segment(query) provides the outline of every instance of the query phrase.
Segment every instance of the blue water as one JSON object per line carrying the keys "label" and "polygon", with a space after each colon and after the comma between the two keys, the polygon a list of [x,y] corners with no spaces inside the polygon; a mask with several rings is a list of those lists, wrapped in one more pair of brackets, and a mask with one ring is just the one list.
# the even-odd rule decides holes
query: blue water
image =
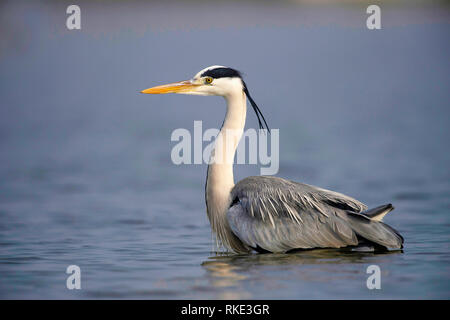
{"label": "blue water", "polygon": [[[383,30],[370,31],[365,28],[365,8],[357,7],[232,4],[207,4],[199,1],[190,4],[81,2],[82,30],[65,30],[65,3],[14,1],[0,5],[0,38],[0,298],[57,299],[135,298],[140,299],[387,299],[450,298],[449,237],[450,215],[449,89],[449,7],[383,7]],[[170,159],[172,130],[179,128],[193,129],[194,120],[203,120],[203,129],[221,126],[225,106],[221,98],[168,95],[160,96],[139,95],[138,91],[157,84],[187,79],[206,66],[217,63],[243,70],[248,87],[272,128],[280,128],[280,169],[278,176],[342,192],[365,202],[370,207],[391,202],[397,208],[384,219],[405,237],[405,251],[387,254],[341,253],[331,250],[314,250],[295,254],[231,255],[215,254],[204,202],[205,165],[174,165]],[[81,268],[81,290],[66,289],[66,267],[75,264]],[[366,267],[375,264],[381,268],[381,290],[368,290]],[[257,165],[236,165],[235,180],[260,173]],[[257,126],[256,117],[249,111],[247,129]]]}

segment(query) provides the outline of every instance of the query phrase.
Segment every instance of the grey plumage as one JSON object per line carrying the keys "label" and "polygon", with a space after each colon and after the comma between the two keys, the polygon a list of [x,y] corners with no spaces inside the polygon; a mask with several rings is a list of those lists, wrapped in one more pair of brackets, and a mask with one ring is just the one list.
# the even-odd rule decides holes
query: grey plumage
{"label": "grey plumage", "polygon": [[231,200],[233,204],[227,212],[227,220],[231,230],[247,248],[259,251],[284,252],[296,249],[319,248],[339,248],[363,244],[370,244],[379,248],[389,248],[398,249],[402,247],[403,239],[395,229],[373,218],[385,214],[394,208],[390,205],[383,206],[363,212],[368,206],[354,199],[339,193],[275,177],[260,176],[245,178],[235,185],[231,193]]}

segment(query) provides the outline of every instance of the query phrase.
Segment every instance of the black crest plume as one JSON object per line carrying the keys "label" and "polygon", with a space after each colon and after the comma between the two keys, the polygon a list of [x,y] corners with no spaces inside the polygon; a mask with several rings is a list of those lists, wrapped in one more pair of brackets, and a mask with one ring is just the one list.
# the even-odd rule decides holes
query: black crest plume
{"label": "black crest plume", "polygon": [[[260,130],[261,129],[264,129],[264,125],[270,134],[270,130],[264,117],[261,111],[253,99],[250,95],[247,87],[244,81],[242,80],[244,90],[243,88],[243,90],[252,106],[257,116],[258,121]],[[263,124],[261,120],[262,117],[264,124],[263,126]]]}

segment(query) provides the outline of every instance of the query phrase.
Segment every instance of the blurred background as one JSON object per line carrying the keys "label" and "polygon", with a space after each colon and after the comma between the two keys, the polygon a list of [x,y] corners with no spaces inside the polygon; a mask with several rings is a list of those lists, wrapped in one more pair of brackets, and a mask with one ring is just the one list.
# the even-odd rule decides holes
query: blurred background
{"label": "blurred background", "polygon": [[[0,6],[0,298],[92,299],[96,298],[181,299],[261,299],[385,299],[450,298],[449,238],[450,188],[449,118],[450,10],[449,1],[196,1],[1,1]],[[226,109],[221,98],[174,95],[152,96],[139,94],[140,90],[159,84],[187,79],[203,68],[216,63],[242,70],[247,84],[271,128],[280,128],[280,169],[278,176],[338,191],[357,198],[371,207],[390,202],[397,208],[384,219],[405,236],[405,252],[389,254],[343,254],[321,249],[290,255],[219,255],[215,254],[204,202],[205,165],[174,165],[171,161],[171,132],[178,128],[193,129],[194,120],[203,120],[203,129],[220,127]],[[380,266],[382,273],[382,290],[368,290],[366,268],[373,263]],[[82,290],[67,290],[65,269],[72,264],[80,266]],[[73,3],[81,7],[81,30],[66,29],[66,8]],[[381,6],[381,30],[366,29],[367,8],[371,3]],[[235,180],[260,173],[258,165],[236,165]],[[257,128],[257,120],[249,108],[247,128]]]}

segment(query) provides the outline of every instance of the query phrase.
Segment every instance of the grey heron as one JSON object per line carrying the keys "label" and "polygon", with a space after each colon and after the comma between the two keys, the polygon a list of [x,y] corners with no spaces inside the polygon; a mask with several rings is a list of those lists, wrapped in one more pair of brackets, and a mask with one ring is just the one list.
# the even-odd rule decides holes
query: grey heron
{"label": "grey heron", "polygon": [[403,248],[403,237],[393,228],[382,222],[383,217],[394,208],[390,203],[369,210],[365,204],[348,196],[329,190],[272,176],[256,176],[248,177],[235,184],[233,174],[233,162],[238,143],[242,136],[246,118],[247,98],[257,115],[260,129],[269,129],[262,113],[250,95],[248,88],[239,71],[227,67],[214,65],[206,68],[197,73],[192,79],[153,87],[140,92],[148,94],[159,94],[172,93],[209,96],[221,96],[225,98],[227,106],[225,118],[220,131],[216,138],[207,172],[205,195],[208,218],[218,243],[230,251],[237,253],[248,253],[252,251],[280,253],[303,249],[324,248],[357,248],[363,246],[378,250],[399,249]]}

